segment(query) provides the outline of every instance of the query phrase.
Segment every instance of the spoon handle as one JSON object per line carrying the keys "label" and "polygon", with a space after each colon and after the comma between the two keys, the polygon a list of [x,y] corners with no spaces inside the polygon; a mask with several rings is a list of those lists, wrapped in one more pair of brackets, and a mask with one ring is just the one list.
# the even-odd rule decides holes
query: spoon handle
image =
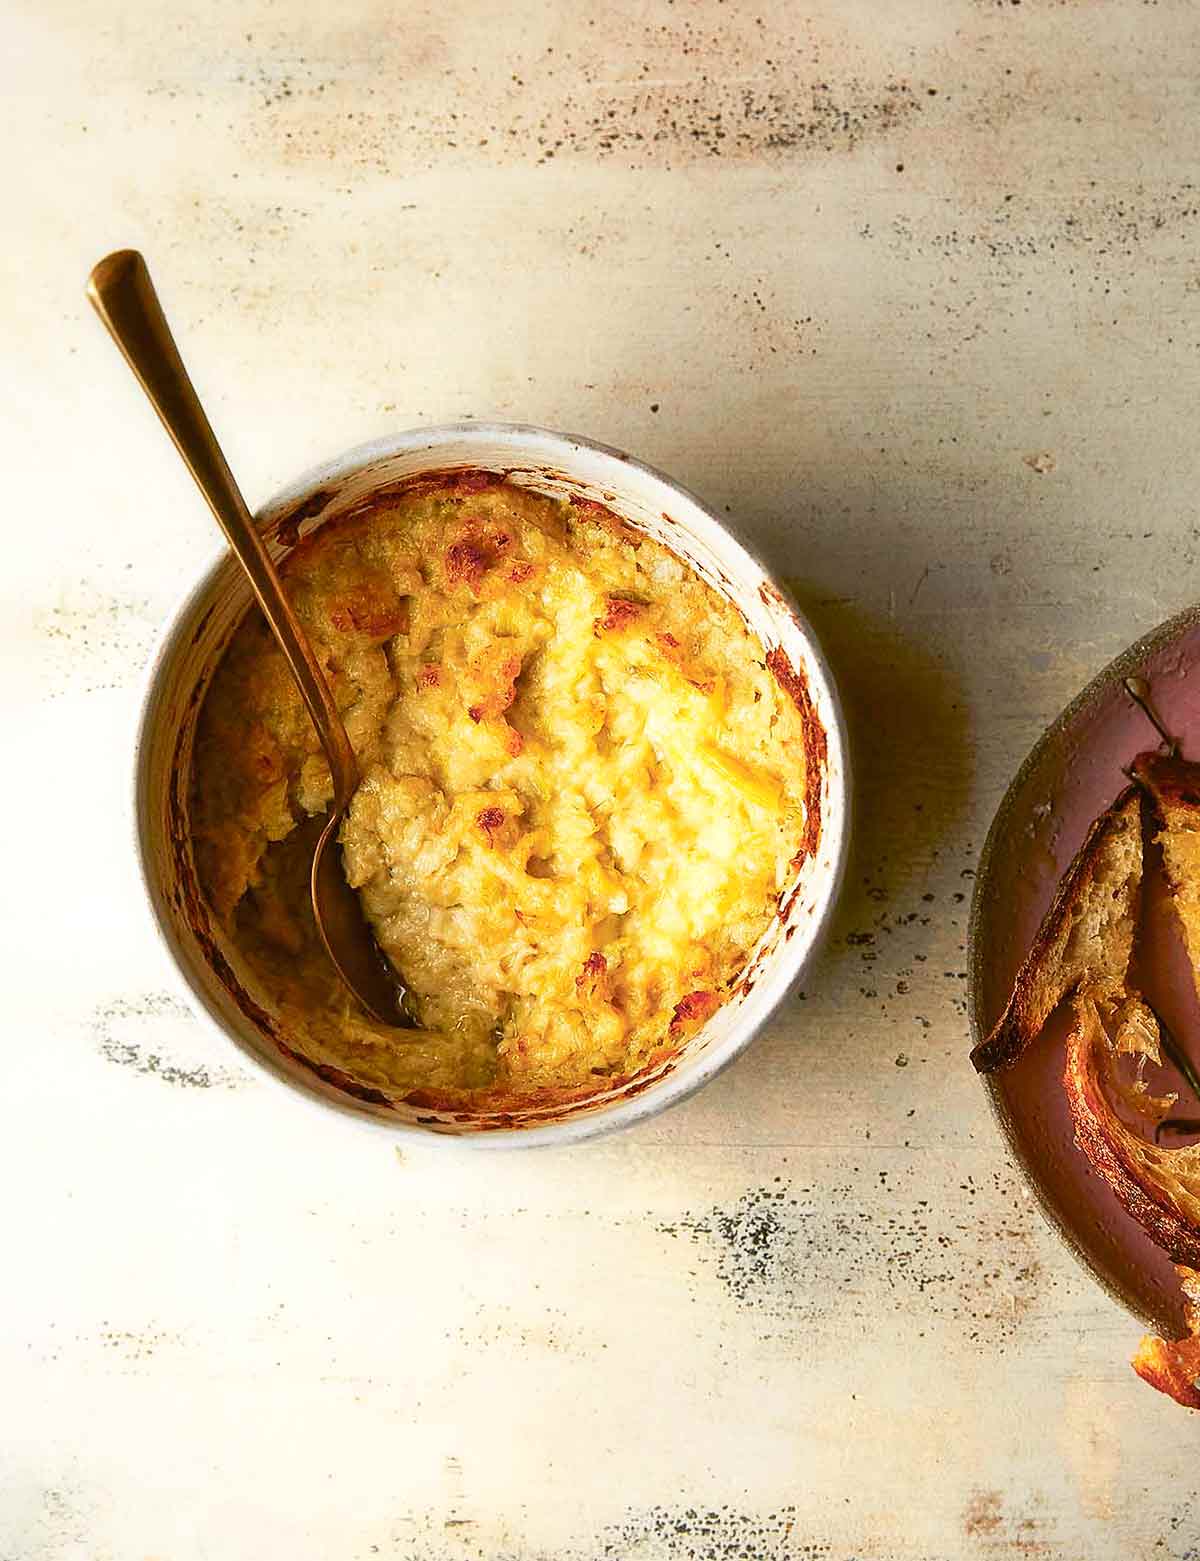
{"label": "spoon handle", "polygon": [[166,320],[143,257],[134,250],[111,253],[94,267],[86,287],[89,299],[138,380],[204,496],[245,574],[294,676],[329,761],[337,804],[345,805],[359,782],[356,758],[326,678],[286,596],[277,571],[237,485],[188,374]]}

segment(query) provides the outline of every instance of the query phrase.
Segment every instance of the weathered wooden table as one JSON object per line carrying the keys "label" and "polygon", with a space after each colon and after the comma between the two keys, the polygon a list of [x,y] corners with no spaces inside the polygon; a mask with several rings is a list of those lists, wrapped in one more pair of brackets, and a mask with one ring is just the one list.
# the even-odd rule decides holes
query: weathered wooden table
{"label": "weathered wooden table", "polygon": [[[0,1555],[6,1560],[769,1557],[920,1561],[1027,1556],[1135,1561],[1200,1555],[1196,1420],[1138,1383],[1126,1364],[1140,1328],[1094,1288],[1042,1223],[1005,1159],[966,1054],[963,943],[973,864],[1002,787],[1045,721],[1112,652],[1197,593],[1200,371],[1200,11],[1186,0],[813,0],[483,4],[13,0],[5,7],[5,548],[2,670],[11,796],[5,868],[4,1249],[0,1368]],[[483,414],[582,431],[644,455],[737,516],[800,594],[825,640],[850,707],[859,777],[857,842],[836,934],[812,978],[738,1066],[678,1111],[595,1147],[499,1157],[410,1148],[292,1101],[220,1049],[177,1002],[143,914],[123,815],[138,678],[157,625],[218,544],[214,527],[82,297],[90,263],[126,243],[144,248],[247,494],[257,500],[316,459],[395,427]]]}

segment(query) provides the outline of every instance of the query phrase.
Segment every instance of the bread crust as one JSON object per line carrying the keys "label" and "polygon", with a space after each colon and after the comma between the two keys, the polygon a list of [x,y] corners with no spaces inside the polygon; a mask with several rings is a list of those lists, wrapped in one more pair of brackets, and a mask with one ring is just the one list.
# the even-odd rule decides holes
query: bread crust
{"label": "bread crust", "polygon": [[1192,828],[1200,829],[1200,763],[1157,751],[1149,751],[1139,755],[1133,762],[1132,771],[1136,781],[1151,794],[1166,828],[1187,827],[1190,818]]}
{"label": "bread crust", "polygon": [[1200,1272],[1179,1264],[1177,1272],[1185,1299],[1184,1315],[1187,1332],[1181,1339],[1170,1341],[1152,1336],[1144,1336],[1131,1363],[1135,1372],[1150,1385],[1185,1407],[1200,1408]]}
{"label": "bread crust", "polygon": [[[971,1059],[978,1072],[987,1073],[1012,1066],[1034,1040],[1055,1008],[1086,980],[1092,987],[1124,987],[1138,910],[1142,871],[1141,805],[1139,788],[1129,785],[1093,824],[1066,872],[1019,971],[1007,1005],[989,1036],[972,1050]],[[1105,925],[1107,937],[1095,937],[1071,958],[1072,933],[1090,917]]]}
{"label": "bread crust", "polygon": [[[1108,1182],[1124,1208],[1177,1264],[1200,1269],[1200,1227],[1196,1224],[1200,1206],[1200,1146],[1169,1150],[1139,1137],[1124,1125],[1111,1108],[1103,1091],[1102,1075],[1108,1041],[1097,1004],[1086,991],[1076,1001],[1075,1020],[1067,1041],[1064,1084],[1075,1127],[1076,1142],[1096,1171]],[[1195,1192],[1184,1179],[1195,1180]]]}
{"label": "bread crust", "polygon": [[1134,1370],[1143,1380],[1184,1407],[1200,1409],[1200,1337],[1194,1331],[1178,1341],[1169,1341],[1150,1335],[1144,1336],[1131,1362]]}

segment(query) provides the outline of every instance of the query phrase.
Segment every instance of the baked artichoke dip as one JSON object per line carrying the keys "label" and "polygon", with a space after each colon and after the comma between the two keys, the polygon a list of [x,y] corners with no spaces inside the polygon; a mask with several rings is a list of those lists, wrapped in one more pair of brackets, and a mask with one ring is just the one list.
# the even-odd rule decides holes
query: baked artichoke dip
{"label": "baked artichoke dip", "polygon": [[240,624],[203,700],[193,761],[191,814],[197,869],[207,899],[299,1056],[390,1098],[475,1111],[587,1097],[663,1060],[711,1015],[737,981],[818,831],[819,745],[804,685],[780,651],[766,655],[736,609],[678,558],[597,503],[554,500],[484,472],[463,472],[386,491],[300,542],[282,566],[289,595],[327,671],[363,774],[342,832],[344,868],[383,949],[407,983],[422,1031],[390,1030],[365,1016],[342,986],[316,938],[306,874],[331,789],[328,767],[285,663],[256,608]]}

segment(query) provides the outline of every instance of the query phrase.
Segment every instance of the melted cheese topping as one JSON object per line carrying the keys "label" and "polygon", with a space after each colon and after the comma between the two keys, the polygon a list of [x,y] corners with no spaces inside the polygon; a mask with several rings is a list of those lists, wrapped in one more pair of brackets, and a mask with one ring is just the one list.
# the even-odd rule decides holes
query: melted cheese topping
{"label": "melted cheese topping", "polygon": [[427,1033],[415,1040],[374,1024],[353,1007],[316,944],[304,881],[312,831],[298,827],[330,803],[330,776],[291,678],[257,611],[244,620],[218,670],[202,711],[194,772],[193,818],[200,875],[210,901],[289,1024],[296,1049],[369,1085],[493,1100],[605,1087],[685,1039],[720,1003],[770,919],[805,835],[806,755],[803,716],[766,667],[761,647],[732,606],[675,557],[598,506],[571,506],[478,473],[374,502],[367,512],[325,526],[286,561],[288,591],[328,671],[364,775],[343,830],[344,865],[381,943],[409,986]]}

